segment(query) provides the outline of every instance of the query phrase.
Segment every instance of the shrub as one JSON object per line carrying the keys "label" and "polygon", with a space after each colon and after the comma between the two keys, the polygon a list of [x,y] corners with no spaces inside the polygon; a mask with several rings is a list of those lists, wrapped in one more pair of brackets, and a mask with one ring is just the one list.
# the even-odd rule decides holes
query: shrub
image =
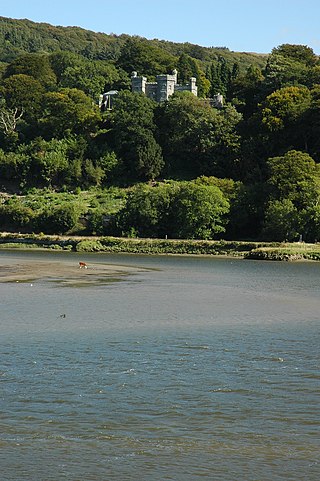
{"label": "shrub", "polygon": [[103,246],[100,241],[90,240],[82,240],[84,241],[80,241],[76,246],[76,251],[79,252],[95,252],[102,251],[104,250]]}
{"label": "shrub", "polygon": [[25,206],[19,202],[13,202],[9,204],[5,204],[0,206],[0,223],[8,228],[19,231],[22,230],[27,230],[32,231],[35,215],[34,211],[30,208]]}
{"label": "shrub", "polygon": [[64,234],[75,228],[79,221],[80,213],[78,209],[72,203],[67,203],[56,206],[52,209],[47,209],[42,212],[38,217],[37,222],[37,229],[50,234]]}

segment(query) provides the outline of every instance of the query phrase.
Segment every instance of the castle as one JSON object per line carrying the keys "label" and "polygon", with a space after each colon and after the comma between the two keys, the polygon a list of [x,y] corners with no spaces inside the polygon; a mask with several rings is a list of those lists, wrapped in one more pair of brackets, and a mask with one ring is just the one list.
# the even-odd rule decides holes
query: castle
{"label": "castle", "polygon": [[157,75],[156,82],[147,82],[147,78],[143,76],[138,76],[136,72],[132,72],[131,80],[132,92],[143,93],[149,98],[154,100],[157,102],[162,102],[167,100],[174,92],[181,91],[188,91],[197,96],[196,78],[191,77],[189,83],[185,85],[179,85],[177,82],[177,70],[173,70],[172,74],[167,74]]}
{"label": "castle", "polygon": [[[137,72],[132,72],[131,79],[131,88],[133,93],[143,93],[149,98],[157,102],[162,102],[167,101],[172,94],[179,91],[186,91],[190,92],[197,97],[198,91],[195,77],[190,77],[189,83],[183,85],[177,84],[177,70],[173,70],[172,74],[168,74],[156,75],[156,82],[148,82],[146,77],[137,75]],[[103,110],[111,110],[113,102],[114,96],[118,94],[118,91],[114,90],[105,93],[100,96],[99,107]],[[223,97],[221,94],[217,94],[211,99],[203,99],[204,101],[209,103],[212,107],[221,108],[223,107]]]}

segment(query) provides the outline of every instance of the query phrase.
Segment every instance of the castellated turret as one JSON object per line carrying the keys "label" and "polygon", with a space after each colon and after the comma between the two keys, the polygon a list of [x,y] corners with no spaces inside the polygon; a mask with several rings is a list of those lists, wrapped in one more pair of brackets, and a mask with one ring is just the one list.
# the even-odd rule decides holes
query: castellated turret
{"label": "castellated turret", "polygon": [[133,71],[132,74],[131,78],[132,92],[142,93],[146,93],[146,88],[147,78],[143,76],[137,76],[137,72]]}
{"label": "castellated turret", "polygon": [[160,102],[168,100],[169,97],[174,93],[176,85],[176,82],[177,78],[175,74],[171,75],[165,74],[167,75],[159,75],[155,78],[157,78],[157,101]]}

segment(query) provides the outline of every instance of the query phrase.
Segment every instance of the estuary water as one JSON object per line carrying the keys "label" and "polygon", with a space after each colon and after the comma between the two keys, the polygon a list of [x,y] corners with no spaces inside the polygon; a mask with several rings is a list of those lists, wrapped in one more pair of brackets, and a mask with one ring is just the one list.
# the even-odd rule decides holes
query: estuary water
{"label": "estuary water", "polygon": [[[320,263],[287,263],[201,257],[149,256],[62,253],[1,252],[0,257],[0,481],[193,481],[208,480],[231,481],[318,481],[320,477],[320,348]],[[79,260],[87,262],[88,269],[78,269]],[[50,276],[43,275],[47,264]]]}

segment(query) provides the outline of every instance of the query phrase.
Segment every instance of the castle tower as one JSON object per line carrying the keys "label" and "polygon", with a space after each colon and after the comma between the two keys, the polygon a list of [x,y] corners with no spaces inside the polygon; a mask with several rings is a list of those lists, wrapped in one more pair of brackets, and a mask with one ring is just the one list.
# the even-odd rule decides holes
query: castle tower
{"label": "castle tower", "polygon": [[177,82],[178,72],[175,68],[172,72],[172,74],[175,78],[175,84],[179,83]]}
{"label": "castle tower", "polygon": [[131,76],[131,80],[132,92],[140,93],[144,93],[145,95],[146,90],[146,86],[147,78],[142,76],[137,77],[137,72],[133,71]]}
{"label": "castle tower", "polygon": [[191,77],[190,80],[189,88],[191,93],[193,93],[196,97],[197,95],[198,87],[196,85],[196,79],[195,77]]}
{"label": "castle tower", "polygon": [[174,92],[177,78],[177,74],[174,74],[170,75],[157,75],[157,101],[160,102],[166,101]]}

